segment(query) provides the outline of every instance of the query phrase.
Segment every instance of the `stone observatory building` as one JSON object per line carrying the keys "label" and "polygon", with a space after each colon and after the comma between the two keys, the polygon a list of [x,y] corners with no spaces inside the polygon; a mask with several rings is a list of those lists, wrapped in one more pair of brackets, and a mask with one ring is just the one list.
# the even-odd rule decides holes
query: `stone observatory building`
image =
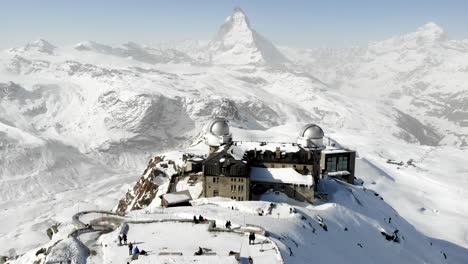
{"label": "stone observatory building", "polygon": [[225,197],[241,201],[246,200],[256,200],[268,190],[282,192],[291,198],[301,201],[313,203],[314,199],[318,194],[318,184],[321,178],[332,176],[352,184],[354,180],[354,165],[355,151],[339,149],[324,145],[324,132],[317,124],[308,124],[300,129],[296,142],[287,143],[267,142],[256,142],[234,141],[229,129],[228,121],[222,118],[215,118],[206,126],[205,142],[209,147],[209,156],[202,162],[203,181],[203,193],[205,197]]}

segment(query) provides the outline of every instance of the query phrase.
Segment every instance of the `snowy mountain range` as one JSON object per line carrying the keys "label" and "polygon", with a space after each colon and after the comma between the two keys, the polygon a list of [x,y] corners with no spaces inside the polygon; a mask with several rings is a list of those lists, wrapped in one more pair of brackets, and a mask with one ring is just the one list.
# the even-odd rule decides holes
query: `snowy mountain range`
{"label": "snowy mountain range", "polygon": [[[131,42],[115,47],[88,41],[69,46],[58,47],[42,39],[17,48],[11,48],[0,53],[0,186],[3,194],[0,217],[1,255],[21,254],[48,241],[43,231],[55,222],[65,222],[71,213],[80,209],[111,209],[137,179],[139,173],[156,153],[185,148],[198,142],[204,124],[214,116],[224,116],[247,138],[255,138],[260,134],[264,140],[277,140],[304,122],[319,123],[328,135],[343,144],[357,149],[360,156],[379,168],[383,175],[358,175],[373,189],[389,197],[387,202],[426,236],[446,241],[460,246],[450,247],[462,260],[468,246],[468,225],[462,223],[468,212],[464,205],[468,199],[466,153],[468,141],[468,40],[450,40],[442,29],[431,22],[413,32],[361,47],[344,49],[318,48],[312,49],[278,48],[254,30],[244,12],[237,7],[208,44],[195,41],[170,45],[146,46]],[[421,159],[421,168],[401,170],[385,164],[386,159],[410,160]],[[420,208],[435,208],[437,216],[421,216]],[[452,225],[448,234],[439,229],[431,231],[430,226]],[[415,187],[416,180],[429,182]],[[438,167],[431,167],[427,160],[432,160]],[[18,223],[17,214],[25,219]],[[407,257],[403,262],[414,263]]]}

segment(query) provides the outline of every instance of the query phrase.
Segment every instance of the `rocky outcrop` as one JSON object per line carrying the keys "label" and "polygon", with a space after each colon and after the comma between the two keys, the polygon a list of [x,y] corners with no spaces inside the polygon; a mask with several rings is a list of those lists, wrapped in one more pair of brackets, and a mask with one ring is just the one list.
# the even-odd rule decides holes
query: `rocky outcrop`
{"label": "rocky outcrop", "polygon": [[144,172],[142,177],[138,181],[133,188],[127,192],[124,198],[120,200],[115,212],[122,214],[127,211],[141,209],[147,206],[152,202],[156,195],[159,188],[158,181],[154,181],[156,177],[167,177],[164,172],[158,169],[156,165],[163,161],[164,157],[156,156],[150,160],[148,165]]}

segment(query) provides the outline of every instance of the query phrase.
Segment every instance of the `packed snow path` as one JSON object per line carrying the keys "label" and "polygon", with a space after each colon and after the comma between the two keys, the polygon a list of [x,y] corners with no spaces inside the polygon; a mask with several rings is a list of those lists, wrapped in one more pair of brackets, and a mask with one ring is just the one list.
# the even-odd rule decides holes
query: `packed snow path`
{"label": "packed snow path", "polygon": [[[131,261],[133,256],[129,256],[127,246],[118,244],[117,239],[119,234],[124,233],[130,237],[142,237],[145,242],[141,242],[131,239],[127,242],[131,242],[136,246],[144,243],[145,250],[149,252],[148,256],[142,256],[138,259],[132,259],[136,263],[152,263],[160,261],[175,261],[179,263],[192,262],[197,259],[206,263],[217,263],[221,261],[227,263],[238,263],[234,254],[229,256],[230,251],[236,252],[241,263],[248,263],[248,258],[252,257],[257,264],[284,263],[277,247],[273,241],[261,235],[266,232],[259,227],[249,226],[237,226],[231,229],[213,226],[216,221],[212,220],[196,224],[190,219],[177,218],[171,219],[138,219],[125,218],[112,212],[95,210],[79,212],[72,217],[73,224],[78,228],[70,233],[68,239],[60,240],[49,249],[51,253],[47,257],[47,263],[58,263],[70,260],[74,263],[118,263],[122,260]],[[89,233],[98,233],[99,237],[96,242],[102,247],[98,249],[100,256],[90,256],[90,249],[86,246],[93,243],[81,241],[80,236]],[[256,244],[250,246],[246,231],[253,231],[257,232],[258,239]],[[193,254],[201,244],[206,252],[201,256],[194,256]],[[150,231],[151,236],[147,236]]]}

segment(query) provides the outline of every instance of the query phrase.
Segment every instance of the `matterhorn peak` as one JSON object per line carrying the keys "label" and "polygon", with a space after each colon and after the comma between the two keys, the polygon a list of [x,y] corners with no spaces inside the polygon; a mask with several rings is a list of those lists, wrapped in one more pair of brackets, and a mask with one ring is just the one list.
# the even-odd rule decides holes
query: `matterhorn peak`
{"label": "matterhorn peak", "polygon": [[226,18],[225,22],[218,31],[214,39],[210,42],[209,49],[212,63],[217,64],[236,65],[263,64],[276,65],[286,62],[285,58],[276,48],[273,44],[252,29],[248,18],[240,7],[236,7],[231,15]]}
{"label": "matterhorn peak", "polygon": [[234,25],[232,26],[237,26],[250,28],[249,20],[243,11],[240,7],[235,7],[237,8],[234,8],[233,14],[227,17],[226,22],[230,22]]}

